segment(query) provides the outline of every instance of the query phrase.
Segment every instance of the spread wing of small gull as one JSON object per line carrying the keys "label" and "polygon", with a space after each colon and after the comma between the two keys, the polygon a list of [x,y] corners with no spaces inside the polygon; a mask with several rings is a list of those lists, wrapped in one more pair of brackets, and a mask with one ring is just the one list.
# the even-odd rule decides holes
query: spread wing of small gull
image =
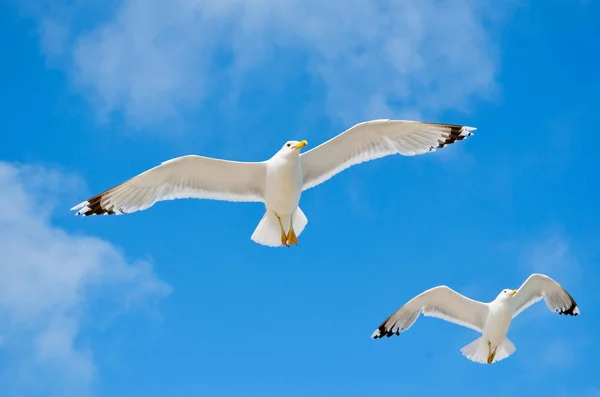
{"label": "spread wing of small gull", "polygon": [[410,156],[431,152],[472,135],[476,128],[456,125],[399,120],[374,120],[357,124],[346,131],[300,156],[304,185],[303,190],[309,189],[327,180],[353,165],[395,154]]}
{"label": "spread wing of small gull", "polygon": [[160,201],[184,198],[196,198],[245,202],[263,202],[263,198],[266,175],[266,165],[262,162],[235,162],[193,155],[189,155],[169,160],[75,206],[70,210],[78,210],[77,215],[105,215],[130,213],[146,209]]}
{"label": "spread wing of small gull", "polygon": [[552,311],[561,314],[576,316],[581,313],[575,301],[567,291],[554,280],[547,276],[540,274],[532,274],[520,287],[512,300],[514,310],[513,319],[524,310],[540,300],[544,299],[547,307]]}
{"label": "spread wing of small gull", "polygon": [[384,321],[372,335],[371,337],[376,339],[386,336],[398,335],[402,332],[407,330],[412,326],[419,316],[421,312],[426,316],[435,317],[482,332],[484,326],[488,315],[488,304],[470,299],[460,294],[446,286],[439,286],[428,290],[416,296]]}

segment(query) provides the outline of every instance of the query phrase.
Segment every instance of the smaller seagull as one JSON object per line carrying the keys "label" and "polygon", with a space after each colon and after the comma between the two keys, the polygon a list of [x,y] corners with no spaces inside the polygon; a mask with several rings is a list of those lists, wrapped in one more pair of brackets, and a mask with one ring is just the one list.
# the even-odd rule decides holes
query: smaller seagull
{"label": "smaller seagull", "polygon": [[580,313],[576,303],[568,292],[552,279],[542,274],[532,274],[518,290],[504,289],[490,304],[469,299],[446,286],[439,286],[428,290],[415,297],[385,320],[371,336],[375,339],[399,334],[412,326],[422,312],[426,316],[436,317],[481,332],[482,336],[461,349],[461,353],[471,361],[490,364],[508,357],[517,349],[506,336],[513,318],[533,304],[543,299],[551,311],[561,314],[576,316]]}

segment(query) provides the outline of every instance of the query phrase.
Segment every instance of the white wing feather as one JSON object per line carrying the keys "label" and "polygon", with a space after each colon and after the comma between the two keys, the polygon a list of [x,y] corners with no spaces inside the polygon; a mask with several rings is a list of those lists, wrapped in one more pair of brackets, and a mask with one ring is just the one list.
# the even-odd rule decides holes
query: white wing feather
{"label": "white wing feather", "polygon": [[255,202],[262,202],[266,175],[266,167],[264,163],[236,162],[191,155],[170,160],[85,201],[72,208],[72,210],[79,210],[76,215],[123,214],[143,210],[148,208],[160,201],[184,198],[197,198],[232,201]]}
{"label": "white wing feather", "polygon": [[357,124],[336,137],[300,155],[304,185],[303,190],[309,189],[329,179],[338,173],[354,165],[386,156],[396,154],[411,156],[435,151],[436,149],[463,139],[471,135],[475,128],[464,126],[401,120],[375,120]]}
{"label": "white wing feather", "polygon": [[488,304],[470,299],[460,294],[446,286],[439,286],[428,290],[418,295],[385,320],[372,335],[372,338],[379,338],[386,336],[399,335],[400,333],[409,329],[419,316],[421,312],[426,316],[436,317],[481,332],[487,319],[489,309]]}
{"label": "white wing feather", "polygon": [[514,311],[513,318],[535,303],[543,299],[550,310],[556,313],[577,316],[580,312],[576,303],[569,293],[554,280],[542,274],[533,274],[527,279],[519,289],[511,301],[513,305]]}

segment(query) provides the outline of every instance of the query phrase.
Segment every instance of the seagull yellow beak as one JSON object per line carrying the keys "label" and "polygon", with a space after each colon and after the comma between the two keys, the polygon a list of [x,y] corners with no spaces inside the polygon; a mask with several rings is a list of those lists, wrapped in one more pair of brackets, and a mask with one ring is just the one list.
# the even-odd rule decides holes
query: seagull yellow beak
{"label": "seagull yellow beak", "polygon": [[514,296],[517,292],[517,290],[513,290],[511,293],[511,296]]}
{"label": "seagull yellow beak", "polygon": [[306,146],[307,145],[307,141],[305,140],[303,140],[301,141],[294,146],[293,147],[293,148],[298,149],[299,149]]}

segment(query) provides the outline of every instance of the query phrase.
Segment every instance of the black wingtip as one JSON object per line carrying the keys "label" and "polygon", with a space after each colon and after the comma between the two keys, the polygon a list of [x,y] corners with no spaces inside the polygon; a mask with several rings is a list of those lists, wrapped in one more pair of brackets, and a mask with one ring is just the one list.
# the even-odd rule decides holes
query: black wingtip
{"label": "black wingtip", "polygon": [[372,338],[375,339],[380,339],[386,336],[388,336],[384,326],[383,325],[379,327],[378,327],[376,331],[372,334]]}
{"label": "black wingtip", "polygon": [[114,206],[107,207],[103,206],[101,202],[106,192],[105,192],[93,197],[88,200],[85,207],[84,206],[85,211],[81,210],[75,214],[81,216],[106,215],[113,215],[117,213],[114,210]]}
{"label": "black wingtip", "polygon": [[578,316],[580,313],[580,311],[577,305],[577,304],[573,298],[567,291],[563,289],[563,290],[567,295],[569,297],[570,303],[569,307],[565,309],[561,309],[559,313],[561,315],[565,314],[563,315]]}
{"label": "black wingtip", "polygon": [[472,129],[464,126],[454,125],[447,125],[450,129],[450,136],[443,140],[439,140],[437,148],[442,148],[453,143],[464,139],[469,136],[473,135]]}
{"label": "black wingtip", "polygon": [[565,310],[560,311],[559,314],[562,315],[578,316],[580,313],[578,306],[577,306],[574,301],[571,306]]}
{"label": "black wingtip", "polygon": [[385,323],[380,326],[377,329],[373,334],[372,337],[374,339],[380,339],[386,337],[388,338],[394,335],[398,336],[401,332],[403,329],[401,328],[396,331],[392,331],[392,329],[386,329],[386,323]]}

